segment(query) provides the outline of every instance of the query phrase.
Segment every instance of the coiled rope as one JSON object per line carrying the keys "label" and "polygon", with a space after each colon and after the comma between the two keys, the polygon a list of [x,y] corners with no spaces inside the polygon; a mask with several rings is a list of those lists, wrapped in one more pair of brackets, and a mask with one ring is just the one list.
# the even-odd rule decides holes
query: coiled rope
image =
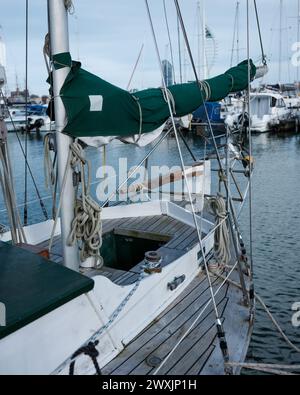
{"label": "coiled rope", "polygon": [[[68,245],[73,246],[77,241],[79,245],[81,262],[85,262],[88,258],[92,257],[96,259],[96,267],[98,268],[103,265],[103,260],[100,254],[100,250],[102,245],[102,227],[101,214],[102,210],[98,203],[94,201],[90,195],[90,185],[91,181],[90,172],[90,162],[85,159],[83,147],[77,142],[70,144],[71,156],[70,164],[76,175],[79,175],[77,189],[77,196],[74,209],[74,219],[72,223],[71,230],[68,240]],[[79,183],[81,183],[81,196],[78,198],[79,188]],[[86,177],[86,169],[88,174]]]}
{"label": "coiled rope", "polygon": [[215,216],[216,220],[216,230],[214,234],[214,256],[217,262],[220,266],[224,266],[228,265],[231,259],[230,246],[230,236],[226,221],[227,213],[225,201],[222,196],[217,196],[209,199],[210,212]]}

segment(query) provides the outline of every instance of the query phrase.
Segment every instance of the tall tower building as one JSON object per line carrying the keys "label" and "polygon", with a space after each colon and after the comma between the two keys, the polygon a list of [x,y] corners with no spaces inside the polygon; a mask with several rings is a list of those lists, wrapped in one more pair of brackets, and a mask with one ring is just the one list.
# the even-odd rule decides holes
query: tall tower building
{"label": "tall tower building", "polygon": [[167,60],[163,60],[162,62],[164,78],[167,86],[170,86],[174,84],[173,67],[171,63]]}

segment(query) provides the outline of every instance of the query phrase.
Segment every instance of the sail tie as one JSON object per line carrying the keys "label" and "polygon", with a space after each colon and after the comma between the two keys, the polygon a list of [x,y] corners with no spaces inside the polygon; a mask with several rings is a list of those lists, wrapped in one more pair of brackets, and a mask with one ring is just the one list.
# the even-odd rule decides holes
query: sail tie
{"label": "sail tie", "polygon": [[140,121],[139,130],[139,134],[137,140],[135,135],[134,137],[135,141],[135,143],[138,143],[140,139],[142,134],[143,122],[143,115],[142,108],[140,103],[139,98],[133,95],[132,96],[136,102],[138,106],[139,112]]}
{"label": "sail tie", "polygon": [[175,100],[170,90],[169,89],[161,88],[161,89],[163,96],[164,99],[167,104],[169,100],[170,101],[172,108],[172,112],[175,116],[176,114],[176,105]]}
{"label": "sail tie", "polygon": [[208,82],[206,81],[199,81],[200,89],[204,90],[205,94],[205,101],[209,101],[211,97],[211,88]]}

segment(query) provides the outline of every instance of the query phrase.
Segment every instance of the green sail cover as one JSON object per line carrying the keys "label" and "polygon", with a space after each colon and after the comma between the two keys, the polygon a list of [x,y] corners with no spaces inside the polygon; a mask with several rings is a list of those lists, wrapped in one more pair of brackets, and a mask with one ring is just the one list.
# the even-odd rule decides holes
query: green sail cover
{"label": "green sail cover", "polygon": [[[167,121],[170,115],[167,101],[161,88],[144,90],[132,94],[111,84],[81,68],[81,63],[72,61],[69,53],[65,53],[54,56],[53,61],[56,69],[71,65],[71,70],[65,81],[60,93],[67,115],[67,123],[64,132],[75,137],[116,136],[127,136],[154,131]],[[248,84],[248,61],[244,61],[237,66],[230,69],[224,74],[202,82],[200,91],[197,82],[188,83],[175,85],[168,87],[169,95],[173,103],[174,115],[180,117],[192,113],[206,101],[220,101],[230,93],[238,92],[247,88]],[[256,68],[251,60],[251,79],[255,78]]]}

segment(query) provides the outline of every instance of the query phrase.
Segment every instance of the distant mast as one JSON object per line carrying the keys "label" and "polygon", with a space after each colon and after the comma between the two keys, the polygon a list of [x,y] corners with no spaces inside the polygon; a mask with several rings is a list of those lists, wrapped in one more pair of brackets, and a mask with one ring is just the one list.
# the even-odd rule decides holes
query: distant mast
{"label": "distant mast", "polygon": [[[300,40],[300,0],[298,0],[298,4],[297,19],[297,40],[299,46]],[[298,94],[300,90],[299,75],[299,64],[297,67],[297,88]]]}
{"label": "distant mast", "polygon": [[[6,90],[7,85],[6,74],[6,47],[3,39],[1,36],[1,24],[0,26],[0,87],[4,90],[5,94],[7,93]],[[0,101],[1,102],[2,102],[2,98]]]}
{"label": "distant mast", "polygon": [[197,1],[198,33],[198,70],[199,78],[202,79],[207,79],[208,75],[207,59],[206,52],[206,25],[205,4],[205,0]]}
{"label": "distant mast", "polygon": [[282,41],[283,23],[283,0],[280,0],[280,19],[279,38],[279,79],[278,83],[281,84],[282,82]]}
{"label": "distant mast", "polygon": [[[233,67],[234,59],[234,52],[236,52],[236,55],[237,65],[240,61],[240,31],[239,33],[240,27],[240,21],[239,23],[240,16],[239,18],[240,10],[240,1],[237,1],[236,7],[236,11],[235,18],[234,27],[233,42],[232,47],[231,58],[230,67]],[[236,45],[236,49],[235,47]]]}
{"label": "distant mast", "polygon": [[0,28],[0,65],[2,65],[5,69],[6,67],[6,47],[3,39],[1,35],[1,25]]}

